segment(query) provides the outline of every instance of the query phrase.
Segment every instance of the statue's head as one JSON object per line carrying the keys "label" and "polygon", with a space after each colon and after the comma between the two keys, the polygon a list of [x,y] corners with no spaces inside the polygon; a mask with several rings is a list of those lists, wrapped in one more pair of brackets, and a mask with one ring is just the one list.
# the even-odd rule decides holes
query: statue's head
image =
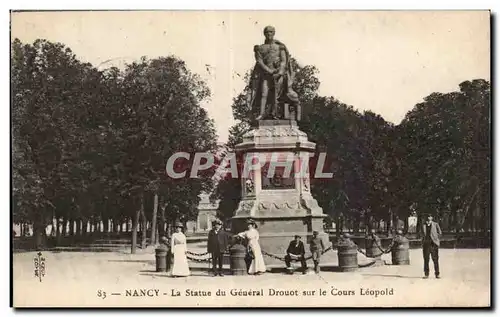
{"label": "statue's head", "polygon": [[267,41],[268,40],[272,40],[274,38],[275,32],[275,28],[272,26],[266,26],[264,29],[264,35]]}

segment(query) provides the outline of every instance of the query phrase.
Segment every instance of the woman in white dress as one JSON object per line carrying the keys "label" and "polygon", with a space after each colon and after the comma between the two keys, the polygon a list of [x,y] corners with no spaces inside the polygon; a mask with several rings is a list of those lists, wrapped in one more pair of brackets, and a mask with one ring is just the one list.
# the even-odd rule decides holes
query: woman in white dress
{"label": "woman in white dress", "polygon": [[253,259],[249,268],[248,273],[251,274],[259,275],[266,272],[266,268],[259,242],[259,234],[257,230],[256,231],[257,225],[253,220],[247,220],[248,230],[240,233],[237,235],[244,238],[248,239],[248,246],[253,255]]}
{"label": "woman in white dress", "polygon": [[189,268],[186,254],[187,250],[187,245],[186,236],[182,233],[183,226],[180,222],[175,225],[176,232],[172,234],[171,241],[171,247],[173,258],[173,263],[171,271],[171,276],[176,277],[185,277],[190,275],[190,271]]}

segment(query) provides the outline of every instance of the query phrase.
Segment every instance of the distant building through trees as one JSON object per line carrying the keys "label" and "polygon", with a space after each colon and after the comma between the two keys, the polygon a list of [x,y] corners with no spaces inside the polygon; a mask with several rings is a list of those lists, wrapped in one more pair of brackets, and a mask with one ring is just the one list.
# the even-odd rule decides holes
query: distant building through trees
{"label": "distant building through trees", "polygon": [[200,195],[200,202],[198,208],[198,215],[196,220],[186,222],[187,229],[186,233],[208,233],[212,228],[212,222],[216,217],[218,205],[218,201],[214,203],[210,202],[210,194],[204,193]]}

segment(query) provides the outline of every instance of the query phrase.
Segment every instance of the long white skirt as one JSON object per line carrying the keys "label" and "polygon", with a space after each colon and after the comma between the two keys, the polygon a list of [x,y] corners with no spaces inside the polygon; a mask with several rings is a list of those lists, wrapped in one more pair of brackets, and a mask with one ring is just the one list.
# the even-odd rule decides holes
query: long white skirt
{"label": "long white skirt", "polygon": [[171,271],[171,276],[189,276],[190,272],[187,258],[186,253],[186,244],[176,244],[178,245],[174,245],[172,251],[174,259],[173,258],[173,263]]}
{"label": "long white skirt", "polygon": [[265,273],[266,272],[266,268],[260,246],[258,242],[251,241],[249,244],[250,247],[254,256],[248,271],[249,274],[261,273]]}

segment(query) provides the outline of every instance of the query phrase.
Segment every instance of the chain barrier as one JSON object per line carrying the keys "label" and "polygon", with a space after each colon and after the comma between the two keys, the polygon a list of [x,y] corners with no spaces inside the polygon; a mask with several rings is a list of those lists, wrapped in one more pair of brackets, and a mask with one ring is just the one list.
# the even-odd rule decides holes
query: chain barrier
{"label": "chain barrier", "polygon": [[[378,241],[374,239],[375,246],[382,252],[380,254],[368,256],[365,250],[361,249],[358,245],[356,245],[357,251],[363,255],[368,258],[375,258],[379,257],[384,254],[390,253],[395,243],[395,239],[393,237],[390,244],[385,251],[378,242]],[[189,251],[187,251],[187,258],[192,261],[199,262],[211,262],[211,257],[208,252],[201,253],[197,253]],[[262,254],[280,261],[285,262],[285,258],[262,250]],[[322,255],[331,250],[333,250],[333,244],[321,252],[321,256]],[[361,268],[371,266],[376,262],[374,261],[367,264],[361,265],[357,265]],[[306,261],[312,259],[312,255],[305,258]],[[207,255],[210,257],[206,258],[195,258],[198,257],[203,257]]]}
{"label": "chain barrier", "polygon": [[382,256],[383,254],[387,254],[391,252],[395,242],[395,238],[392,238],[392,240],[387,249],[385,250],[383,249],[376,239],[373,239],[373,241],[378,249],[382,252],[380,254],[368,256],[365,251],[358,246],[356,244],[357,250],[357,251],[365,256],[365,257],[370,258],[376,258]]}
{"label": "chain barrier", "polygon": [[[197,253],[189,251],[188,252],[187,250],[186,255],[188,259],[189,260],[197,262],[210,262],[212,259],[211,254],[208,252],[201,253]],[[206,258],[197,258],[194,256],[201,257],[207,256],[208,254],[208,257]],[[226,254],[228,253],[223,253]]]}
{"label": "chain barrier", "polygon": [[209,254],[208,252],[201,253],[197,253],[189,251],[187,251],[187,254],[194,256],[205,256]]}
{"label": "chain barrier", "polygon": [[[385,250],[380,246],[376,240],[374,240],[375,243],[377,247],[381,252],[380,254],[369,256],[367,255],[365,250],[361,249],[358,245],[356,245],[357,251],[365,256],[365,257],[370,258],[376,258],[381,256],[384,254],[390,253],[395,242],[394,243],[394,238],[393,238],[390,244],[386,250]],[[269,253],[265,251],[262,251],[263,255],[285,262],[285,261],[284,257],[281,257],[274,254]],[[322,251],[321,255],[322,255],[329,251],[333,249],[333,245],[329,247]],[[312,259],[312,255],[305,258],[306,261]],[[373,264],[375,262],[368,264],[368,266]]]}
{"label": "chain barrier", "polygon": [[357,245],[356,244],[357,251],[362,254],[366,257],[370,259],[372,259],[372,261],[368,263],[364,264],[358,264],[359,269],[360,268],[364,268],[369,267],[373,265],[377,262],[374,258],[380,257],[383,253],[377,254],[379,255],[368,256],[364,250],[362,249]]}
{"label": "chain barrier", "polygon": [[[187,249],[186,254],[187,259],[192,261],[199,262],[209,262],[211,261],[211,257],[209,253],[207,252],[201,253],[197,253],[190,251],[189,252]],[[204,257],[206,256],[209,255],[208,258],[198,258],[200,257]]]}
{"label": "chain barrier", "polygon": [[358,264],[359,269],[360,268],[364,268],[369,267],[375,264],[376,262],[376,260],[373,260],[373,261],[366,264]]}
{"label": "chain barrier", "polygon": [[386,250],[383,250],[383,249],[379,243],[378,244],[377,240],[373,240],[375,241],[375,244],[380,251],[384,254],[390,253],[395,243],[395,237],[393,237],[391,242]]}
{"label": "chain barrier", "polygon": [[375,258],[380,257],[383,253],[378,254],[376,255],[368,256],[364,250],[357,245],[356,244],[357,251],[363,255],[368,258]]}
{"label": "chain barrier", "polygon": [[283,262],[285,261],[285,259],[276,255],[269,253],[265,251],[262,251],[263,255],[265,255],[272,258],[279,260]]}
{"label": "chain barrier", "polygon": [[211,257],[202,259],[192,257],[188,255],[187,254],[187,259],[192,261],[199,262],[209,262],[211,261]]}
{"label": "chain barrier", "polygon": [[[284,257],[280,257],[274,254],[269,253],[265,251],[262,251],[263,255],[265,255],[272,258],[279,260],[283,262],[285,262],[285,258]],[[321,255],[322,255],[329,251],[333,249],[333,246],[331,246],[322,251]],[[312,259],[312,255],[305,258],[306,261]]]}

